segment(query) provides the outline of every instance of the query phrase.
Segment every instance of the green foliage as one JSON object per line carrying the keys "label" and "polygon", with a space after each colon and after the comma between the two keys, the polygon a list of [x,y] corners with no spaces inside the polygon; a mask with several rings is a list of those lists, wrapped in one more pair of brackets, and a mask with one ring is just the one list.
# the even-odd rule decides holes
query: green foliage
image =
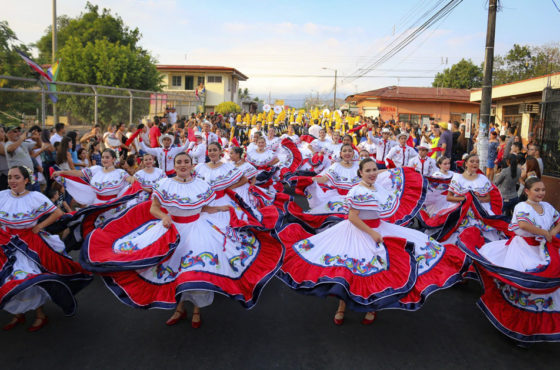
{"label": "green foliage", "polygon": [[560,71],[560,48],[558,43],[535,47],[526,45],[522,46],[515,44],[508,52],[505,56],[497,56],[494,62],[493,81],[493,85],[497,85],[522,80]]}
{"label": "green foliage", "polygon": [[239,105],[233,102],[229,101],[218,104],[215,109],[215,113],[223,114],[234,113],[238,113],[242,110],[241,109]]}
{"label": "green foliage", "polygon": [[[35,73],[31,69],[15,51],[14,46],[26,53],[30,53],[26,45],[20,44],[16,45],[17,37],[6,21],[0,21],[0,75],[14,76],[31,78],[35,77]],[[40,100],[35,94],[2,91],[0,94],[0,111],[7,114],[0,114],[0,124],[9,121],[14,121],[7,115],[18,117],[23,113],[30,114],[35,114],[36,109]],[[31,87],[27,84],[6,80],[0,80],[0,87],[11,88],[16,88]]]}
{"label": "green foliage", "polygon": [[[62,16],[57,19],[58,58],[62,59],[58,81],[69,82],[144,90],[160,90],[161,78],[155,67],[155,61],[148,52],[137,45],[141,35],[137,28],[130,30],[120,17],[112,15],[108,9],[104,9],[100,12],[99,7],[88,2],[84,12],[76,18]],[[60,114],[68,115],[86,122],[92,121],[94,116],[94,97],[60,95],[58,104]],[[106,124],[129,120],[129,99],[100,97],[98,101],[98,111],[100,122]],[[51,63],[51,31],[50,27],[36,44],[42,61]],[[134,120],[146,114],[149,108],[149,101],[134,101]],[[128,93],[105,89],[100,94],[128,96]],[[70,89],[61,85],[59,89]]]}
{"label": "green foliage", "polygon": [[[78,39],[71,37],[60,52],[63,63],[58,77],[63,81],[145,90],[152,90],[159,87],[160,77],[150,56],[133,50],[130,45],[126,46],[118,43],[112,43],[105,39],[99,40],[82,45]],[[100,121],[104,124],[120,121],[128,121],[129,115],[129,100],[117,98],[99,98],[98,111]],[[91,121],[93,114],[92,98],[76,96],[66,96],[61,98],[60,105],[60,110],[69,112],[74,116],[86,121]],[[148,107],[148,103],[136,106],[144,106],[142,110],[134,109],[134,120],[146,114]],[[103,90],[101,94],[120,95],[114,90]]]}
{"label": "green foliage", "polygon": [[[98,6],[87,2],[84,13],[74,19],[64,15],[57,18],[57,36],[58,50],[61,50],[71,38],[77,39],[82,45],[104,39],[111,43],[119,43],[125,46],[129,46],[133,49],[141,50],[137,47],[137,43],[141,37],[140,31],[136,28],[132,30],[125,26],[121,17],[110,15],[110,10],[104,8],[100,14]],[[52,28],[50,25],[35,46],[39,49],[39,60],[43,63],[50,63],[52,60]]]}
{"label": "green foliage", "polygon": [[476,65],[470,60],[461,59],[461,60],[450,68],[445,69],[442,73],[437,73],[432,84],[433,88],[438,86],[448,88],[469,89],[479,87],[482,85],[483,73],[482,68]]}

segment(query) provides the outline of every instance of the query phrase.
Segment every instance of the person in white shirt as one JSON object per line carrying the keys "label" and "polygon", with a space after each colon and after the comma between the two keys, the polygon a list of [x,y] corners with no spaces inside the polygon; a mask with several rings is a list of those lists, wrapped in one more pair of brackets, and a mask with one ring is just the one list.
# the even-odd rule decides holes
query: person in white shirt
{"label": "person in white shirt", "polygon": [[409,134],[405,132],[402,132],[397,135],[398,145],[392,147],[386,157],[386,161],[391,160],[396,167],[401,167],[408,166],[410,160],[418,155],[416,151],[411,147],[407,145],[407,141],[409,137]]}
{"label": "person in white shirt", "polygon": [[371,140],[376,146],[377,151],[376,152],[376,160],[378,169],[387,169],[385,160],[387,155],[393,146],[399,145],[395,141],[391,140],[390,141],[391,131],[389,128],[383,128],[381,132],[382,138],[373,137],[373,134],[370,130],[367,135],[370,136]]}
{"label": "person in white shirt", "polygon": [[261,121],[257,121],[256,123],[256,127],[251,128],[249,135],[250,137],[251,142],[253,139],[254,134],[258,132],[262,134],[262,125]]}
{"label": "person in white shirt", "polygon": [[61,142],[62,139],[65,135],[65,125],[62,123],[57,123],[55,126],[55,131],[56,131],[50,138],[50,142],[52,146],[53,144],[53,147],[56,142]]}
{"label": "person in white shirt", "polygon": [[174,159],[177,154],[186,150],[189,144],[188,140],[183,146],[177,147],[172,145],[174,137],[169,134],[164,134],[159,137],[160,148],[151,148],[145,145],[144,142],[140,142],[140,146],[143,151],[154,156],[158,161],[159,168],[163,170],[167,176],[175,176],[174,163]]}
{"label": "person in white shirt", "polygon": [[414,168],[418,172],[420,172],[424,176],[428,177],[432,176],[432,174],[438,170],[435,160],[427,155],[430,149],[429,144],[421,144],[417,146],[418,152],[418,156],[412,158],[409,162],[409,166]]}
{"label": "person in white shirt", "polygon": [[276,131],[275,127],[271,126],[268,129],[266,140],[266,148],[273,151],[273,152],[277,152],[279,148],[281,140],[277,137],[275,136],[276,132]]}
{"label": "person in white shirt", "polygon": [[316,138],[317,140],[319,137],[319,133],[321,129],[321,126],[318,125],[318,121],[319,120],[315,119],[313,125],[310,126],[308,130],[309,135],[310,135]]}
{"label": "person in white shirt", "polygon": [[215,133],[211,132],[212,127],[212,123],[210,121],[206,120],[202,122],[202,136],[207,148],[210,143],[215,142],[220,142],[219,138]]}
{"label": "person in white shirt", "polygon": [[170,112],[168,114],[168,120],[170,125],[174,125],[177,121],[177,117],[176,108],[174,107],[172,107]]}
{"label": "person in white shirt", "polygon": [[189,154],[193,160],[193,164],[205,163],[206,159],[206,153],[207,147],[203,140],[203,136],[200,131],[196,131],[194,134],[196,141],[195,143],[191,143],[189,150]]}

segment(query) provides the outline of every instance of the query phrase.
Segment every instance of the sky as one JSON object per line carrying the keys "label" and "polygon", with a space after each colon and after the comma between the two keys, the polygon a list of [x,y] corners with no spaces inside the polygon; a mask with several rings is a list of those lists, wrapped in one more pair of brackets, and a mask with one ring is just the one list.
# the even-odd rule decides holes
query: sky
{"label": "sky", "polygon": [[[420,17],[436,5],[448,2],[441,0],[356,0],[348,2],[326,0],[318,1],[294,0],[222,1],[158,0],[91,0],[90,2],[119,15],[127,26],[139,29],[142,35],[140,46],[150,51],[159,64],[213,65],[234,67],[250,78],[239,86],[249,89],[250,94],[265,100],[286,99],[286,105],[311,95],[325,99],[333,97],[334,70],[337,70],[337,97],[342,98],[348,95],[392,85],[409,86],[431,86],[435,74],[466,57],[478,64],[483,63],[487,17],[487,0],[464,0],[446,17],[429,28],[396,55],[358,79],[352,77],[363,73],[386,53],[391,42],[400,40],[420,26]],[[502,0],[496,28],[495,54],[505,54],[515,43],[536,46],[560,41],[560,12],[551,0]],[[52,2],[45,0],[27,0],[23,1],[1,0],[3,10],[0,19],[5,20],[23,43],[34,43],[41,37],[52,20]],[[85,10],[86,0],[57,0],[57,13],[75,17]]]}

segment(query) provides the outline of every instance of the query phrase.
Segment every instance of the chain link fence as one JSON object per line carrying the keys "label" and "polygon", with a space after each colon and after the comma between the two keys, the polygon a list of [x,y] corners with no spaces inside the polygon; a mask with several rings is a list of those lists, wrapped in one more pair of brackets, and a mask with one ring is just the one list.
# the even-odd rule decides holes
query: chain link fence
{"label": "chain link fence", "polygon": [[72,126],[85,126],[89,127],[93,124],[99,124],[104,127],[121,122],[132,124],[138,122],[143,118],[150,118],[163,115],[167,106],[174,106],[183,115],[194,113],[201,109],[199,98],[192,91],[178,92],[160,92],[94,85],[63,82],[48,83],[44,80],[0,75],[0,121],[11,120],[20,120],[24,123],[36,122],[44,127],[48,125],[53,125],[55,116],[57,121]]}

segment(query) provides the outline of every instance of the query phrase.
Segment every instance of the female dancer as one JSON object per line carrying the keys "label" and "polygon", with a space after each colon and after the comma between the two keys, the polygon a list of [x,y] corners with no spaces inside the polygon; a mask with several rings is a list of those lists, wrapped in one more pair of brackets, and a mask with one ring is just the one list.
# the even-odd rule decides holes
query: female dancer
{"label": "female dancer", "polygon": [[[262,288],[280,266],[283,252],[282,247],[270,234],[239,220],[228,204],[219,204],[214,200],[218,196],[206,181],[192,175],[192,159],[185,153],[179,153],[175,158],[174,166],[177,176],[173,178],[164,178],[154,185],[152,202],[141,203],[107,224],[103,229],[97,229],[89,236],[82,252],[82,259],[89,258],[88,265],[105,272],[105,283],[123,303],[140,308],[153,308],[176,309],[166,324],[173,325],[186,316],[182,301],[188,300],[195,305],[191,324],[195,329],[201,325],[199,308],[212,304],[214,291],[239,301],[247,308],[254,306]],[[210,143],[209,156],[215,159],[219,143]],[[217,183],[218,177],[211,177],[210,181],[222,193],[224,183]],[[226,226],[215,221],[218,214],[226,220]],[[241,172],[234,168],[234,173]]]}
{"label": "female dancer", "polygon": [[134,175],[135,179],[137,180],[144,191],[139,197],[139,201],[143,201],[149,199],[151,196],[153,186],[162,178],[166,177],[165,172],[158,167],[154,167],[155,159],[153,155],[146,152],[142,157],[143,169],[138,171]]}
{"label": "female dancer", "polygon": [[0,191],[0,308],[9,312],[15,316],[3,329],[8,331],[21,323],[25,322],[25,311],[36,310],[36,319],[27,331],[37,331],[47,324],[48,319],[42,308],[46,301],[51,299],[62,308],[65,314],[72,315],[77,307],[74,295],[91,281],[92,277],[67,255],[63,253],[64,245],[58,236],[47,233],[43,229],[54,223],[63,213],[42,193],[25,190],[30,178],[28,171],[23,167],[14,167],[9,170],[8,177],[9,190]]}
{"label": "female dancer", "polygon": [[346,211],[344,205],[345,196],[352,187],[360,182],[358,175],[358,163],[353,160],[354,150],[351,145],[345,144],[342,147],[339,155],[342,161],[333,163],[329,168],[325,170],[317,177],[306,177],[304,176],[292,178],[291,182],[294,187],[297,194],[303,195],[307,198],[310,210],[304,211],[294,202],[290,202],[287,206],[287,212],[312,228],[321,228],[331,226],[326,222],[328,218],[332,216],[344,218]]}
{"label": "female dancer", "polygon": [[[217,142],[213,142],[208,145],[208,156],[211,162],[205,163],[199,163],[194,170],[195,176],[207,182],[216,194],[215,199],[211,202],[210,206],[224,206],[233,207],[238,217],[246,220],[246,214],[232,198],[233,193],[229,193],[225,190],[234,190],[248,183],[247,179],[237,167],[230,163],[225,163],[221,160],[222,156],[222,150],[221,145]],[[220,227],[226,227],[229,223],[229,214],[220,214],[213,217],[215,223]],[[259,215],[253,215],[255,218]]]}
{"label": "female dancer", "polygon": [[257,168],[259,174],[264,171],[271,170],[269,169],[280,161],[275,155],[273,150],[267,148],[267,142],[265,138],[259,135],[256,142],[257,148],[254,150],[248,151],[246,159],[250,164]]}
{"label": "female dancer", "polygon": [[127,208],[126,203],[136,198],[143,191],[139,186],[135,187],[129,186],[136,181],[134,177],[129,175],[125,170],[115,168],[116,153],[111,149],[106,149],[102,151],[101,166],[96,165],[80,170],[53,171],[52,176],[58,182],[65,186],[66,191],[79,203],[86,206],[75,213],[68,222],[69,227],[75,231],[71,234],[75,240],[66,240],[68,249],[78,248],[81,241],[94,227],[98,227]]}
{"label": "female dancer", "polygon": [[475,262],[484,287],[484,292],[477,304],[496,328],[504,334],[521,343],[522,347],[526,343],[545,341],[560,341],[560,311],[557,304],[560,300],[560,241],[556,236],[560,231],[560,214],[548,203],[543,201],[546,192],[544,183],[539,178],[531,178],[526,181],[525,193],[528,199],[515,207],[509,230],[514,233],[510,239],[491,242],[486,244],[479,231],[473,228],[467,230],[461,235],[459,245]]}
{"label": "female dancer", "polygon": [[432,216],[448,206],[447,196],[449,185],[451,179],[455,173],[450,170],[450,159],[444,156],[440,156],[437,161],[436,164],[439,170],[433,173],[431,177],[428,177],[428,191],[424,205],[419,214],[422,221],[428,220]]}
{"label": "female dancer", "polygon": [[492,241],[499,240],[502,236],[501,232],[507,231],[507,223],[501,215],[502,205],[502,198],[497,187],[490,182],[479,170],[479,157],[475,154],[471,154],[464,159],[465,171],[461,174],[456,172],[451,179],[446,198],[448,203],[442,206],[441,210],[428,219],[424,219],[426,232],[437,240],[455,243],[459,234],[468,227],[475,226],[483,232],[485,238]]}
{"label": "female dancer", "polygon": [[[278,235],[287,247],[286,254],[279,276],[287,285],[300,292],[321,296],[334,295],[341,299],[334,321],[338,325],[342,324],[346,305],[357,311],[368,311],[362,323],[371,324],[375,318],[375,310],[395,307],[413,310],[420,307],[431,292],[448,287],[458,280],[465,266],[465,256],[456,248],[447,248],[420,232],[388,222],[402,208],[409,212],[415,207],[421,195],[422,183],[421,176],[410,169],[396,169],[387,171],[378,176],[377,164],[370,157],[359,162],[360,183],[352,188],[346,197],[349,218],[315,235],[307,234],[300,225],[292,224],[279,230]],[[406,182],[406,196],[403,190]]]}
{"label": "female dancer", "polygon": [[272,187],[272,191],[264,189],[255,185],[257,172],[258,173],[257,169],[243,158],[244,153],[242,148],[233,146],[229,149],[230,159],[235,166],[240,170],[248,181],[248,183],[233,189],[252,209],[255,214],[258,214],[258,208],[264,207],[272,204],[275,198],[276,191]]}

